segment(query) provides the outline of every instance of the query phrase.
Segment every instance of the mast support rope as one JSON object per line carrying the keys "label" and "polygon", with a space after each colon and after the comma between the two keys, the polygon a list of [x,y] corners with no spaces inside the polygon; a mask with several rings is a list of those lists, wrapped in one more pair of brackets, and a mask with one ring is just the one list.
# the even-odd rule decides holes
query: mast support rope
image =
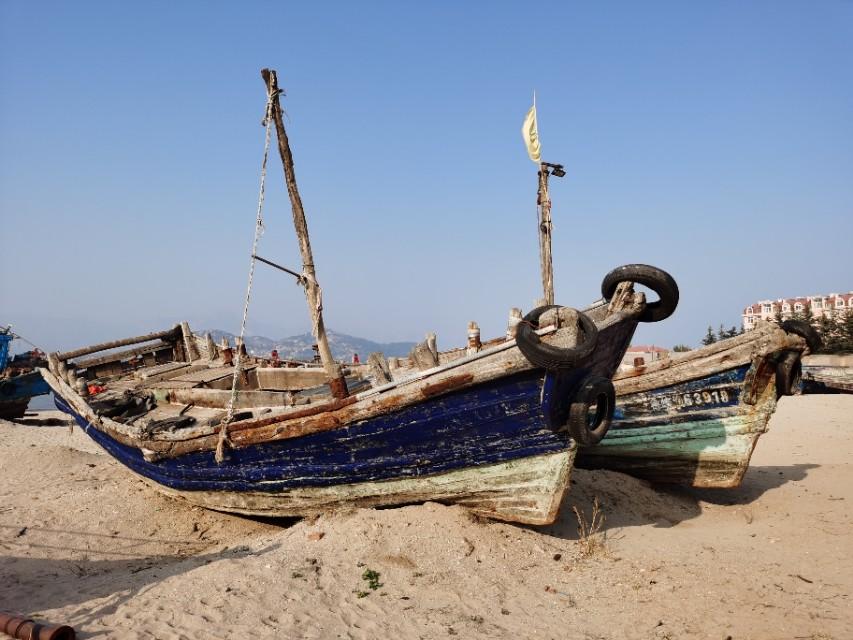
{"label": "mast support rope", "polygon": [[265,193],[265,184],[267,164],[271,140],[271,130],[273,101],[275,97],[275,92],[269,91],[267,100],[265,114],[262,124],[265,128],[265,143],[261,171],[255,229],[252,246],[247,288],[243,312],[236,359],[232,381],[231,392],[226,415],[220,426],[219,435],[215,456],[217,463],[221,463],[224,459],[225,446],[230,446],[228,435],[228,424],[233,421],[237,392],[238,381],[242,372],[244,340],[252,289],[258,242],[264,231],[263,212]]}

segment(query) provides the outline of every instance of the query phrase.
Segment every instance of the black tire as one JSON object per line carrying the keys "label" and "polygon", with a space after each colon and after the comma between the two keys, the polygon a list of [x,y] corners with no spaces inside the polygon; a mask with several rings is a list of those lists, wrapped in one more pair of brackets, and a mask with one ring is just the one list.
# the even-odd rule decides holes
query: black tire
{"label": "black tire", "polygon": [[799,336],[805,339],[811,353],[814,353],[822,347],[822,339],[815,329],[806,321],[794,319],[790,319],[782,322],[780,326],[785,331]]}
{"label": "black tire", "polygon": [[556,347],[542,342],[539,336],[534,332],[538,327],[539,319],[544,312],[559,307],[558,305],[549,305],[539,307],[529,312],[519,324],[516,335],[516,342],[523,355],[535,366],[550,370],[575,368],[580,361],[590,355],[594,350],[597,343],[598,329],[593,320],[582,312],[578,312],[578,319],[583,338],[576,346],[569,348]]}
{"label": "black tire", "polygon": [[650,265],[638,264],[629,264],[614,269],[606,275],[602,282],[602,294],[605,300],[610,301],[618,285],[622,282],[633,282],[647,286],[658,294],[659,300],[647,304],[645,309],[639,318],[639,322],[658,322],[670,316],[676,308],[679,300],[679,291],[676,281],[666,272]]}
{"label": "black tire", "polygon": [[776,366],[776,383],[777,397],[785,395],[788,396],[799,394],[800,390],[800,385],[802,378],[802,366],[799,352],[789,352]]}
{"label": "black tire", "polygon": [[[570,434],[580,446],[590,446],[599,443],[605,436],[609,429],[613,418],[615,407],[615,388],[609,379],[594,375],[589,375],[581,384],[570,407],[567,427]],[[595,413],[589,413],[594,406]]]}

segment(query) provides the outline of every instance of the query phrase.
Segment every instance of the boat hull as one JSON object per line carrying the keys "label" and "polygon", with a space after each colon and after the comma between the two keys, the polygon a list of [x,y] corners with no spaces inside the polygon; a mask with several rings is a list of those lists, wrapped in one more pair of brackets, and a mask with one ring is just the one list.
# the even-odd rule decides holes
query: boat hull
{"label": "boat hull", "polygon": [[802,339],[769,325],[750,334],[722,342],[675,359],[617,376],[615,383],[617,395],[615,416],[607,436],[597,445],[579,450],[576,463],[578,467],[616,470],[655,482],[710,488],[729,488],[738,486],[742,480],[759,437],[766,431],[778,399],[777,378],[779,367],[798,359],[804,348]]}
{"label": "boat hull", "polygon": [[432,501],[461,505],[484,517],[536,525],[550,524],[555,520],[564,493],[568,485],[576,447],[558,453],[524,457],[507,462],[480,466],[421,477],[337,485],[332,487],[304,487],[278,492],[250,491],[242,492],[220,491],[178,491],[153,483],[155,487],[168,495],[210,509],[258,516],[297,517],[325,512],[344,505],[348,508],[394,506]]}
{"label": "boat hull", "polygon": [[607,437],[594,447],[584,448],[578,458],[578,467],[611,469],[653,481],[699,487],[729,488],[739,485],[747,468],[758,438],[765,432],[776,403],[775,397],[765,397],[759,405],[739,404],[744,379],[749,367],[743,366],[700,379],[640,393],[617,397],[616,416]]}
{"label": "boat hull", "polygon": [[808,357],[803,360],[802,373],[802,392],[807,394],[824,393],[853,393],[853,355],[828,355],[822,354]]}
{"label": "boat hull", "polygon": [[23,417],[31,397],[50,393],[50,388],[38,372],[32,372],[0,380],[0,419],[14,420]]}
{"label": "boat hull", "polygon": [[230,450],[223,461],[217,462],[213,451],[202,451],[166,459],[148,460],[141,449],[123,444],[92,425],[60,396],[56,396],[57,407],[73,416],[90,437],[116,459],[166,493],[204,507],[253,515],[303,516],[342,506],[388,506],[432,500],[460,504],[488,517],[534,524],[548,524],[554,520],[569,478],[576,446],[569,436],[548,427],[549,395],[545,375],[533,371],[455,392],[357,424],[307,436]]}

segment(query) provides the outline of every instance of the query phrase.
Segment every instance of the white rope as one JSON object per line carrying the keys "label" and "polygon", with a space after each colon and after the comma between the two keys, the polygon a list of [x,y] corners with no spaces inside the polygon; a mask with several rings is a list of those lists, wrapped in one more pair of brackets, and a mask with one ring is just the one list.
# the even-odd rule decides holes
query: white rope
{"label": "white rope", "polygon": [[265,116],[263,123],[265,127],[265,142],[261,173],[255,230],[251,252],[247,289],[237,350],[237,356],[232,381],[231,393],[225,418],[221,423],[218,442],[215,457],[217,462],[221,462],[224,458],[224,448],[228,440],[227,426],[234,418],[234,407],[236,402],[238,381],[242,368],[244,338],[251,296],[255,263],[255,257],[259,240],[264,230],[262,211],[264,202],[266,169],[271,139],[271,129],[273,98],[276,94],[270,93],[267,100]]}

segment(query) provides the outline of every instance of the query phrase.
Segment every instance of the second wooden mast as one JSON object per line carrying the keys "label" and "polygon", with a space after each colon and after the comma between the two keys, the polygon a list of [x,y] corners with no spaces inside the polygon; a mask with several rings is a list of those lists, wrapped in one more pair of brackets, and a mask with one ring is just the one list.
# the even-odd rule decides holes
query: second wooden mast
{"label": "second wooden mast", "polygon": [[295,178],[293,159],[283,121],[282,111],[279,99],[280,90],[277,83],[277,76],[275,70],[263,69],[261,74],[267,87],[268,95],[272,103],[272,115],[277,135],[278,147],[282,162],[286,184],[292,207],[293,220],[303,263],[302,282],[305,288],[306,296],[313,323],[313,332],[317,341],[320,358],[326,372],[333,396],[337,398],[346,398],[348,393],[341,366],[335,362],[329,346],[322,315],[322,299],[320,286],[317,282],[306,218]]}

